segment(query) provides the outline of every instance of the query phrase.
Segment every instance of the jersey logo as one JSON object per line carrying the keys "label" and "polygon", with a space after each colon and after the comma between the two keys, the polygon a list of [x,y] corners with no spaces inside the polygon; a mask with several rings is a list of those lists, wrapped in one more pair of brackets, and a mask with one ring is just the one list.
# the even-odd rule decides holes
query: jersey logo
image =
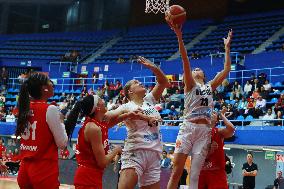
{"label": "jersey logo", "polygon": [[199,89],[200,88],[196,89],[196,95],[211,95],[212,94],[210,88],[209,87],[203,90]]}

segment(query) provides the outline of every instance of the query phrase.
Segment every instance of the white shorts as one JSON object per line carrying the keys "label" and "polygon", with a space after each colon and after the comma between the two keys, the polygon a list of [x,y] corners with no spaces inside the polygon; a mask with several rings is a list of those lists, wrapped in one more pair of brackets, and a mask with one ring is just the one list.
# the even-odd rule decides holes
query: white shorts
{"label": "white shorts", "polygon": [[203,154],[206,156],[208,151],[211,140],[211,129],[209,125],[203,124],[197,124],[185,121],[181,127],[180,128],[176,141],[175,153],[178,153],[189,154],[190,152],[194,154]]}
{"label": "white shorts", "polygon": [[160,171],[161,173],[160,162],[161,158],[160,153],[156,151],[144,150],[140,149],[142,150],[127,151],[122,153],[121,162],[122,160],[122,165],[121,170],[129,168],[134,168],[138,177],[138,183],[139,187],[146,186],[153,184],[154,184],[160,181]]}

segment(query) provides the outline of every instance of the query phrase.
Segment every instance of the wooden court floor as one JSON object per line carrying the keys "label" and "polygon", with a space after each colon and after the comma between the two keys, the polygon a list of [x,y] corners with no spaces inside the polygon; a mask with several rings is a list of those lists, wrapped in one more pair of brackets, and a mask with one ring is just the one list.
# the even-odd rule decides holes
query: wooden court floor
{"label": "wooden court floor", "polygon": [[[0,176],[0,189],[19,189],[19,188],[16,181],[16,177],[12,178],[1,178]],[[66,185],[62,185],[61,184],[60,189],[72,189],[76,188],[74,186]]]}

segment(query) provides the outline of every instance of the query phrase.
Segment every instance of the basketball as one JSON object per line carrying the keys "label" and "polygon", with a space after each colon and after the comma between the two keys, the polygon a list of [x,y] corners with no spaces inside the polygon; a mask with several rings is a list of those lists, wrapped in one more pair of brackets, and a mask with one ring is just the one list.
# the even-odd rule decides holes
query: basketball
{"label": "basketball", "polygon": [[183,24],[186,20],[186,12],[184,8],[178,5],[174,5],[170,6],[168,10],[165,13],[165,18],[167,22],[171,27],[173,26],[177,26],[177,25],[179,26]]}

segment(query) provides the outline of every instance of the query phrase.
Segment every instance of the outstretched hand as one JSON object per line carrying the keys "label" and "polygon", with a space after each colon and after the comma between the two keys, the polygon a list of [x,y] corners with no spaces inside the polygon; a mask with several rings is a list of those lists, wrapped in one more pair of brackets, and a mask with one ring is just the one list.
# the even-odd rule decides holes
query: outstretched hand
{"label": "outstretched hand", "polygon": [[233,31],[231,28],[228,33],[228,34],[227,38],[223,38],[224,42],[225,48],[226,49],[230,48],[231,42],[233,35]]}
{"label": "outstretched hand", "polygon": [[148,68],[156,68],[156,65],[154,63],[147,59],[141,56],[138,56],[137,61],[141,64]]}

